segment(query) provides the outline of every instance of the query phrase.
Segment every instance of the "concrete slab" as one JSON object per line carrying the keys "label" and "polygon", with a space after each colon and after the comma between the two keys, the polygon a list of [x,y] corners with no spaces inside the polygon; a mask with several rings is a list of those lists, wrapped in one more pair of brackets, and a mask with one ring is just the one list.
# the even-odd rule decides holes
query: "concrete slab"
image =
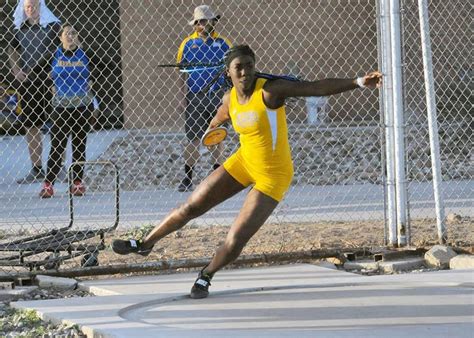
{"label": "concrete slab", "polygon": [[1,302],[5,302],[18,299],[22,297],[26,296],[38,288],[37,286],[26,286],[22,287],[17,287],[13,289],[0,289],[0,300]]}
{"label": "concrete slab", "polygon": [[425,260],[422,258],[410,258],[412,259],[407,259],[395,261],[379,262],[379,267],[383,272],[388,273],[394,273],[406,271],[409,271],[413,269],[417,269],[421,268],[425,266]]}
{"label": "concrete slab", "polygon": [[[35,193],[38,189],[38,184],[32,184],[20,185],[16,184],[16,180],[26,174],[29,170],[31,166],[29,158],[27,145],[24,136],[0,136],[0,188],[5,191],[14,191],[20,193]],[[115,139],[126,136],[128,131],[118,130],[102,130],[89,133],[88,136],[86,151],[86,158],[91,161],[97,159],[110,145]],[[43,144],[42,163],[46,167],[50,146],[50,134],[43,136]],[[66,167],[69,167],[71,163],[72,151],[70,140],[66,149]]]}
{"label": "concrete slab", "polygon": [[107,296],[12,303],[14,307],[36,309],[44,318],[57,322],[78,324],[89,337],[319,337],[444,337],[448,336],[471,337],[474,330],[474,270],[441,271],[425,273],[376,276],[362,276],[341,271],[303,264],[273,267],[222,271],[213,280],[210,297],[202,300],[191,300],[187,295],[197,273],[148,276],[83,282],[82,287]]}

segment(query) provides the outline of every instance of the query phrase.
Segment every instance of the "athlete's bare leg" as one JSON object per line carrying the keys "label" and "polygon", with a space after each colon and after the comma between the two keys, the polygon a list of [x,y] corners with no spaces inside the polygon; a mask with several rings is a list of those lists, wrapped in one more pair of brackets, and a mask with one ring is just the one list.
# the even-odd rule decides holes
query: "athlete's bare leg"
{"label": "athlete's bare leg", "polygon": [[218,248],[210,264],[205,268],[203,272],[212,275],[223,267],[235,260],[240,254],[243,249],[252,236],[258,231],[271,214],[278,204],[277,201],[257,190],[252,189],[247,196],[241,210],[228,233],[224,244]]}
{"label": "athlete's bare leg", "polygon": [[189,221],[203,214],[215,206],[233,196],[245,188],[237,181],[221,166],[210,174],[204,181],[203,180],[190,196],[186,202],[166,216],[164,220],[149,233],[142,244],[143,249],[151,248],[157,241],[169,234],[181,228]]}

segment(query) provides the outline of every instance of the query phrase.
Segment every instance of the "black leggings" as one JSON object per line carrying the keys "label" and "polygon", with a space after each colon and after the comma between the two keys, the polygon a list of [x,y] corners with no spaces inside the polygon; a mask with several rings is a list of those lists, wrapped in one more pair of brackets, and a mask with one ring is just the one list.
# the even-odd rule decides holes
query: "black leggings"
{"label": "black leggings", "polygon": [[[56,107],[51,117],[52,124],[51,133],[51,147],[47,165],[48,170],[46,178],[46,182],[54,184],[62,165],[61,160],[62,155],[66,148],[69,135],[71,135],[72,151],[72,162],[86,161],[86,151],[87,135],[91,128],[89,123],[93,110],[93,105],[87,107],[69,108],[64,108]],[[73,167],[73,181],[78,180],[82,180],[83,176],[83,165],[77,165]]]}

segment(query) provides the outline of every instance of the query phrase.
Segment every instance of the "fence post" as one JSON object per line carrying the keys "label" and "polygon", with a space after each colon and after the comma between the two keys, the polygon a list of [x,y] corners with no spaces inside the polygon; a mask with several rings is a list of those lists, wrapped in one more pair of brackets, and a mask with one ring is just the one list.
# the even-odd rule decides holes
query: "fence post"
{"label": "fence post", "polygon": [[422,47],[424,75],[429,131],[430,146],[433,181],[433,185],[435,204],[437,224],[439,242],[444,245],[447,240],[447,233],[445,225],[445,217],[444,202],[441,189],[441,183],[442,179],[441,172],[439,137],[437,119],[436,100],[434,82],[432,59],[432,54],[430,36],[428,4],[426,0],[418,0],[421,39]]}
{"label": "fence post", "polygon": [[402,73],[401,50],[400,4],[398,0],[393,0],[388,2],[390,3],[390,28],[391,44],[392,76],[393,109],[394,119],[395,163],[395,174],[397,210],[397,218],[398,246],[403,246],[407,245],[407,207],[406,186],[405,163],[405,153],[404,136],[405,128],[404,123]]}
{"label": "fence post", "polygon": [[382,107],[384,115],[385,139],[385,145],[386,175],[385,182],[386,220],[388,231],[388,244],[394,246],[397,244],[397,223],[396,204],[395,181],[394,135],[392,83],[391,56],[390,25],[390,11],[388,0],[379,0],[378,5],[379,14],[380,40],[380,61],[384,78],[384,84],[382,88]]}

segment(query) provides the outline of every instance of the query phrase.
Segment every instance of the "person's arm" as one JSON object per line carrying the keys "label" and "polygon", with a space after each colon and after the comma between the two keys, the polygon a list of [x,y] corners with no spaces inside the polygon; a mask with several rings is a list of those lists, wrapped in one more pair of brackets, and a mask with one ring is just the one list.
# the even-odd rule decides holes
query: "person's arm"
{"label": "person's arm", "polygon": [[25,80],[27,74],[21,70],[20,65],[20,56],[18,51],[14,48],[10,46],[8,49],[8,55],[9,63],[11,68],[11,72],[15,78],[17,80],[21,82]]}
{"label": "person's arm", "polygon": [[183,111],[185,110],[187,103],[186,96],[188,88],[187,87],[186,81],[187,77],[187,74],[179,72],[178,77],[178,97],[179,105]]}
{"label": "person's arm", "polygon": [[209,129],[215,128],[221,125],[226,122],[230,119],[229,111],[230,95],[230,91],[227,91],[224,95],[222,101],[222,103],[217,110],[216,114],[211,121],[208,128]]}
{"label": "person's arm", "polygon": [[12,30],[12,28],[9,28],[5,36],[6,41],[8,41],[8,49],[7,47],[8,60],[10,67],[10,73],[16,78],[18,73],[21,71],[20,64],[20,55],[18,51],[20,47],[19,41],[17,40],[16,36]]}
{"label": "person's arm", "polygon": [[[186,82],[187,78],[187,74],[185,73],[179,72],[178,77],[178,99],[179,105],[183,112],[186,108],[187,103],[186,100],[186,95],[188,90]],[[179,47],[176,59],[177,64],[179,64],[183,61],[187,39],[186,39],[181,42],[181,43]]]}
{"label": "person's arm", "polygon": [[277,108],[283,105],[286,98],[291,97],[327,96],[336,94],[362,87],[375,88],[380,87],[382,80],[382,75],[379,71],[374,71],[360,78],[348,79],[326,79],[310,82],[306,81],[298,82],[283,80],[268,81],[264,87],[264,100],[268,107],[273,108]]}

